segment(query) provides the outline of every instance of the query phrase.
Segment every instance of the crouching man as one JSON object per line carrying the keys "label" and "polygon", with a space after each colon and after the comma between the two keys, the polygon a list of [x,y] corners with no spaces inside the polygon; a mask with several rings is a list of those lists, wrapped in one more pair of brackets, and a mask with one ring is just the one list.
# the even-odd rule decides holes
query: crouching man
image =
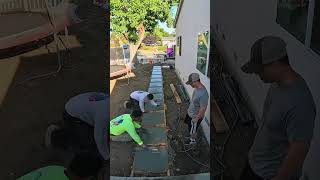
{"label": "crouching man", "polygon": [[125,108],[138,109],[144,113],[146,113],[145,107],[145,103],[149,103],[154,106],[159,106],[159,104],[158,104],[153,100],[154,98],[153,94],[148,93],[150,92],[140,91],[135,91],[130,94],[130,100],[125,102],[124,105]]}
{"label": "crouching man", "polygon": [[84,93],[71,98],[66,104],[64,114],[63,113],[64,126],[60,127],[56,125],[50,125],[47,130],[45,139],[45,143],[47,147],[60,147],[65,149],[82,150],[89,150],[97,152],[105,160],[109,160],[109,152],[107,142],[108,129],[107,124],[109,121],[109,96],[104,93],[94,92],[87,92],[89,93]]}
{"label": "crouching man", "polygon": [[113,141],[121,141],[123,142],[130,141],[133,139],[136,143],[144,148],[145,146],[142,141],[136,130],[136,128],[141,129],[141,125],[137,122],[140,122],[143,114],[142,112],[138,110],[134,110],[131,114],[124,114],[115,118],[110,121],[110,139]]}

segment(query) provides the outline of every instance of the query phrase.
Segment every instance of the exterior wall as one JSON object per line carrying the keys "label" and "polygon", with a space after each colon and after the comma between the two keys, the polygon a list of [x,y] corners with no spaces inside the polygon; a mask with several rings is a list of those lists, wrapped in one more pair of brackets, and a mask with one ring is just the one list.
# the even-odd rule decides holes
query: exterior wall
{"label": "exterior wall", "polygon": [[[186,82],[190,73],[195,72],[199,73],[202,82],[210,94],[210,81],[208,77],[196,69],[197,57],[197,41],[198,33],[201,32],[210,31],[210,0],[199,0],[196,2],[192,0],[184,0],[184,1],[176,26],[176,36],[182,36],[181,56],[175,54],[175,65],[177,73],[180,78],[182,82]],[[209,144],[210,142],[210,102],[208,105],[205,118],[208,120],[203,120],[201,125]],[[193,90],[191,87],[183,83],[189,97],[191,97]]]}
{"label": "exterior wall", "polygon": [[320,107],[320,85],[318,76],[320,67],[320,56],[308,49],[293,36],[276,23],[277,9],[277,0],[263,0],[261,1],[247,0],[240,1],[236,0],[215,0],[213,7],[213,22],[212,26],[215,33],[217,47],[224,55],[225,62],[242,86],[243,93],[247,96],[250,103],[257,117],[261,116],[263,104],[268,86],[264,84],[256,77],[242,73],[240,67],[250,58],[250,50],[252,45],[257,39],[266,35],[274,35],[282,37],[288,44],[288,53],[290,58],[290,62],[296,71],[300,73],[306,80],[312,93],[317,106],[317,116],[314,131],[314,140],[307,158],[304,165],[304,172],[308,175],[310,180],[315,180],[320,178],[320,171],[317,171],[318,167],[316,163],[320,161],[320,125],[319,121]]}

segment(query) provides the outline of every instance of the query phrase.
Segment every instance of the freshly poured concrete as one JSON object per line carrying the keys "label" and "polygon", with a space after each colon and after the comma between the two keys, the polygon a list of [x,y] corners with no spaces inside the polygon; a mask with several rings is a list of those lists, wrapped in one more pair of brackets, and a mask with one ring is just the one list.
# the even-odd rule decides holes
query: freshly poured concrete
{"label": "freshly poured concrete", "polygon": [[152,79],[155,78],[162,78],[162,75],[152,75],[151,77]]}
{"label": "freshly poured concrete", "polygon": [[148,90],[149,93],[163,93],[163,87],[157,87],[151,88],[151,86]]}
{"label": "freshly poured concrete", "polygon": [[149,88],[159,87],[163,87],[163,86],[162,82],[154,82],[149,84]]}
{"label": "freshly poured concrete", "polygon": [[155,148],[154,150],[150,149],[146,149],[138,151],[135,153],[135,157],[133,167],[135,172],[138,173],[165,173],[168,169],[168,150],[165,148]]}
{"label": "freshly poured concrete", "polygon": [[161,125],[165,125],[165,118],[163,110],[162,112],[156,112],[146,113],[143,117],[142,122],[142,126],[152,126]]}
{"label": "freshly poured concrete", "polygon": [[[163,85],[163,79],[161,70],[161,66],[154,66],[150,82],[148,91],[154,95],[154,99],[160,106],[156,107],[148,103],[144,106],[147,111],[158,111],[156,112],[151,112],[144,114],[142,121],[142,125],[147,131],[141,135],[141,138],[145,144],[150,146],[154,148],[150,148],[137,150],[135,154],[133,166],[133,173],[152,174],[157,174],[166,173],[168,169],[168,158],[167,139],[167,135],[166,128],[164,128],[166,123],[165,118],[164,104]],[[162,127],[156,127],[160,125]]]}
{"label": "freshly poured concrete", "polygon": [[158,79],[151,79],[150,81],[151,83],[156,82],[161,82],[162,83],[163,82],[161,78],[156,78]]}
{"label": "freshly poured concrete", "polygon": [[149,145],[153,145],[166,144],[167,142],[167,133],[165,128],[159,127],[154,127],[150,128],[145,128],[146,130],[146,132],[142,134],[142,136],[141,137],[144,143],[145,144]]}
{"label": "freshly poured concrete", "polygon": [[152,72],[152,75],[162,75],[162,72]]}

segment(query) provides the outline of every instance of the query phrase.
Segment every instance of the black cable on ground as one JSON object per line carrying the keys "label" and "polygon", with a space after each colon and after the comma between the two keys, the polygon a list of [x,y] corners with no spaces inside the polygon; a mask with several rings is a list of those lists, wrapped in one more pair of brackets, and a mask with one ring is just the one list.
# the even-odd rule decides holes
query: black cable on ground
{"label": "black cable on ground", "polygon": [[[183,141],[182,143],[183,145],[183,151],[180,151],[173,147],[172,144],[171,145],[171,148],[176,152],[180,153],[184,153],[192,160],[196,163],[200,165],[205,167],[210,168],[210,167],[192,157],[190,153],[188,153],[188,151],[196,149],[195,148],[194,146],[190,147],[192,148],[186,149],[186,146]],[[181,106],[179,106],[178,111],[177,122],[178,120],[175,130],[173,131],[174,133],[172,134],[172,138],[171,142],[172,143],[172,140],[176,140],[181,141],[181,139],[179,138],[174,138],[178,136],[180,121],[181,120],[180,117]]]}

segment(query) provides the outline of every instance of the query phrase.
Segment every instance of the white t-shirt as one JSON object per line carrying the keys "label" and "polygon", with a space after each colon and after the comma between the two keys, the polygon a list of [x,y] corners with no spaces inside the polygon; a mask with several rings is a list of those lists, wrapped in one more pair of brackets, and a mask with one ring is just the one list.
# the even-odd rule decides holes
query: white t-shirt
{"label": "white t-shirt", "polygon": [[141,91],[135,91],[131,93],[130,96],[133,99],[137,100],[139,103],[140,108],[142,112],[145,112],[144,105],[145,102],[148,102],[155,106],[157,106],[157,102],[156,104],[153,100],[149,100],[147,97],[148,94],[150,94],[149,92]]}

